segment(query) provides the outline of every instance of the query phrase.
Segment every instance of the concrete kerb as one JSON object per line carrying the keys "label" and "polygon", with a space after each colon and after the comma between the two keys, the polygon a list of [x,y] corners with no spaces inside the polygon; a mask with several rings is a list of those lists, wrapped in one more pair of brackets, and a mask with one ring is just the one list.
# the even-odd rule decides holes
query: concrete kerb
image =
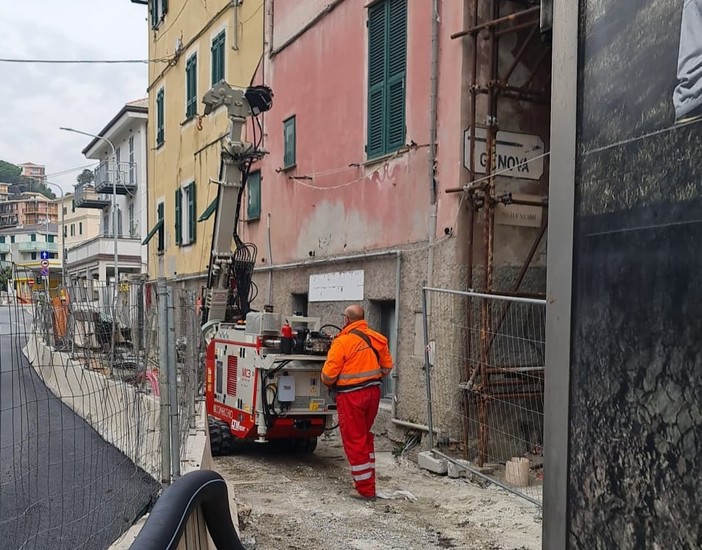
{"label": "concrete kerb", "polygon": [[[140,391],[135,387],[111,379],[98,372],[85,368],[81,362],[71,359],[69,354],[55,351],[34,333],[29,338],[23,351],[28,360],[49,390],[89,424],[108,442],[117,448],[158,481],[160,477],[160,448],[159,399]],[[204,402],[199,402],[196,426],[190,430],[186,439],[182,442],[181,473],[185,473],[200,469],[213,469],[206,412]],[[141,519],[110,548],[116,550],[128,549],[145,521],[146,516]],[[232,486],[228,482],[230,510],[235,527],[239,532],[238,515]]]}

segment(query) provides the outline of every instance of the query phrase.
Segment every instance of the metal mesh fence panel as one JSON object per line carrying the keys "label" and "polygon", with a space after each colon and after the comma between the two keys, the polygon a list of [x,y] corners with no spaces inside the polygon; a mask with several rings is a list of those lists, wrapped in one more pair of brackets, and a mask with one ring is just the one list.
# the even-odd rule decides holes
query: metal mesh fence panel
{"label": "metal mesh fence panel", "polygon": [[427,385],[428,417],[435,434],[432,438],[433,450],[452,461],[482,475],[537,504],[541,503],[543,452],[543,397],[545,334],[545,301],[541,300],[434,289],[425,289],[425,317],[428,371]]}
{"label": "metal mesh fence panel", "polygon": [[[164,438],[161,421],[163,402],[160,396],[166,369],[161,337],[170,320],[163,318],[155,285],[141,280],[118,285],[90,281],[50,291],[43,289],[32,292],[31,302],[10,299],[0,307],[0,544],[2,548],[106,548],[150,508],[162,488],[158,480],[164,479]],[[179,440],[184,441],[194,422],[202,377],[200,362],[201,345],[194,293],[176,293],[170,313],[177,338],[172,348],[170,364],[176,364],[177,407],[169,408],[167,416],[177,411]],[[166,480],[171,471],[166,460]]]}

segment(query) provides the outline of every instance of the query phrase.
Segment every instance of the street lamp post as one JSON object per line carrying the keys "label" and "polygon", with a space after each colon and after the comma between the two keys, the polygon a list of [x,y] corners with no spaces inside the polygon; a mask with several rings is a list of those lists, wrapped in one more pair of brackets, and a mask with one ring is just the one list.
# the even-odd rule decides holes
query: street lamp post
{"label": "street lamp post", "polygon": [[119,182],[120,174],[115,145],[108,139],[98,135],[66,127],[60,127],[61,130],[80,134],[100,140],[106,143],[111,147],[116,168],[116,175],[112,182],[112,198],[111,202],[114,258],[114,274],[115,284],[113,304],[113,311],[111,343],[111,354],[112,364],[114,367],[115,353],[115,334],[117,305],[116,305],[118,293],[119,276],[118,253],[117,219],[116,200],[116,189]]}

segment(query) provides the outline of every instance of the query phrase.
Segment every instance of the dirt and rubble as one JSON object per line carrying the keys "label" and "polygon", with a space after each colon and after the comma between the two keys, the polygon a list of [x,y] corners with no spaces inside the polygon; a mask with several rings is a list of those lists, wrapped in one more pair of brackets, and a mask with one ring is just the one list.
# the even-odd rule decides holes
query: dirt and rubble
{"label": "dirt and rubble", "polygon": [[384,437],[376,437],[377,489],[389,494],[398,491],[409,491],[416,500],[405,498],[364,502],[350,497],[351,483],[349,471],[337,430],[321,437],[316,452],[307,455],[291,454],[271,444],[251,444],[237,450],[236,455],[215,458],[216,468],[231,485],[237,503],[242,540],[248,550],[307,549],[313,548],[366,550],[413,549],[534,550],[541,548],[541,511],[536,506],[495,486],[462,478],[452,479],[419,469],[415,459],[419,446],[397,444]]}

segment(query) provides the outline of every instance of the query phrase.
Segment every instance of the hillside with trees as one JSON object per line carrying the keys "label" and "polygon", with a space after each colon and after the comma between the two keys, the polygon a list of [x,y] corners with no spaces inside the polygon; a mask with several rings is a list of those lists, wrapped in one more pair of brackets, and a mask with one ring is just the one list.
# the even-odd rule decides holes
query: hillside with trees
{"label": "hillside with trees", "polygon": [[11,185],[9,190],[11,195],[18,195],[22,193],[29,192],[41,193],[48,198],[55,199],[56,197],[55,193],[44,183],[35,179],[26,177],[21,175],[21,168],[7,161],[0,160],[0,183],[6,183]]}

